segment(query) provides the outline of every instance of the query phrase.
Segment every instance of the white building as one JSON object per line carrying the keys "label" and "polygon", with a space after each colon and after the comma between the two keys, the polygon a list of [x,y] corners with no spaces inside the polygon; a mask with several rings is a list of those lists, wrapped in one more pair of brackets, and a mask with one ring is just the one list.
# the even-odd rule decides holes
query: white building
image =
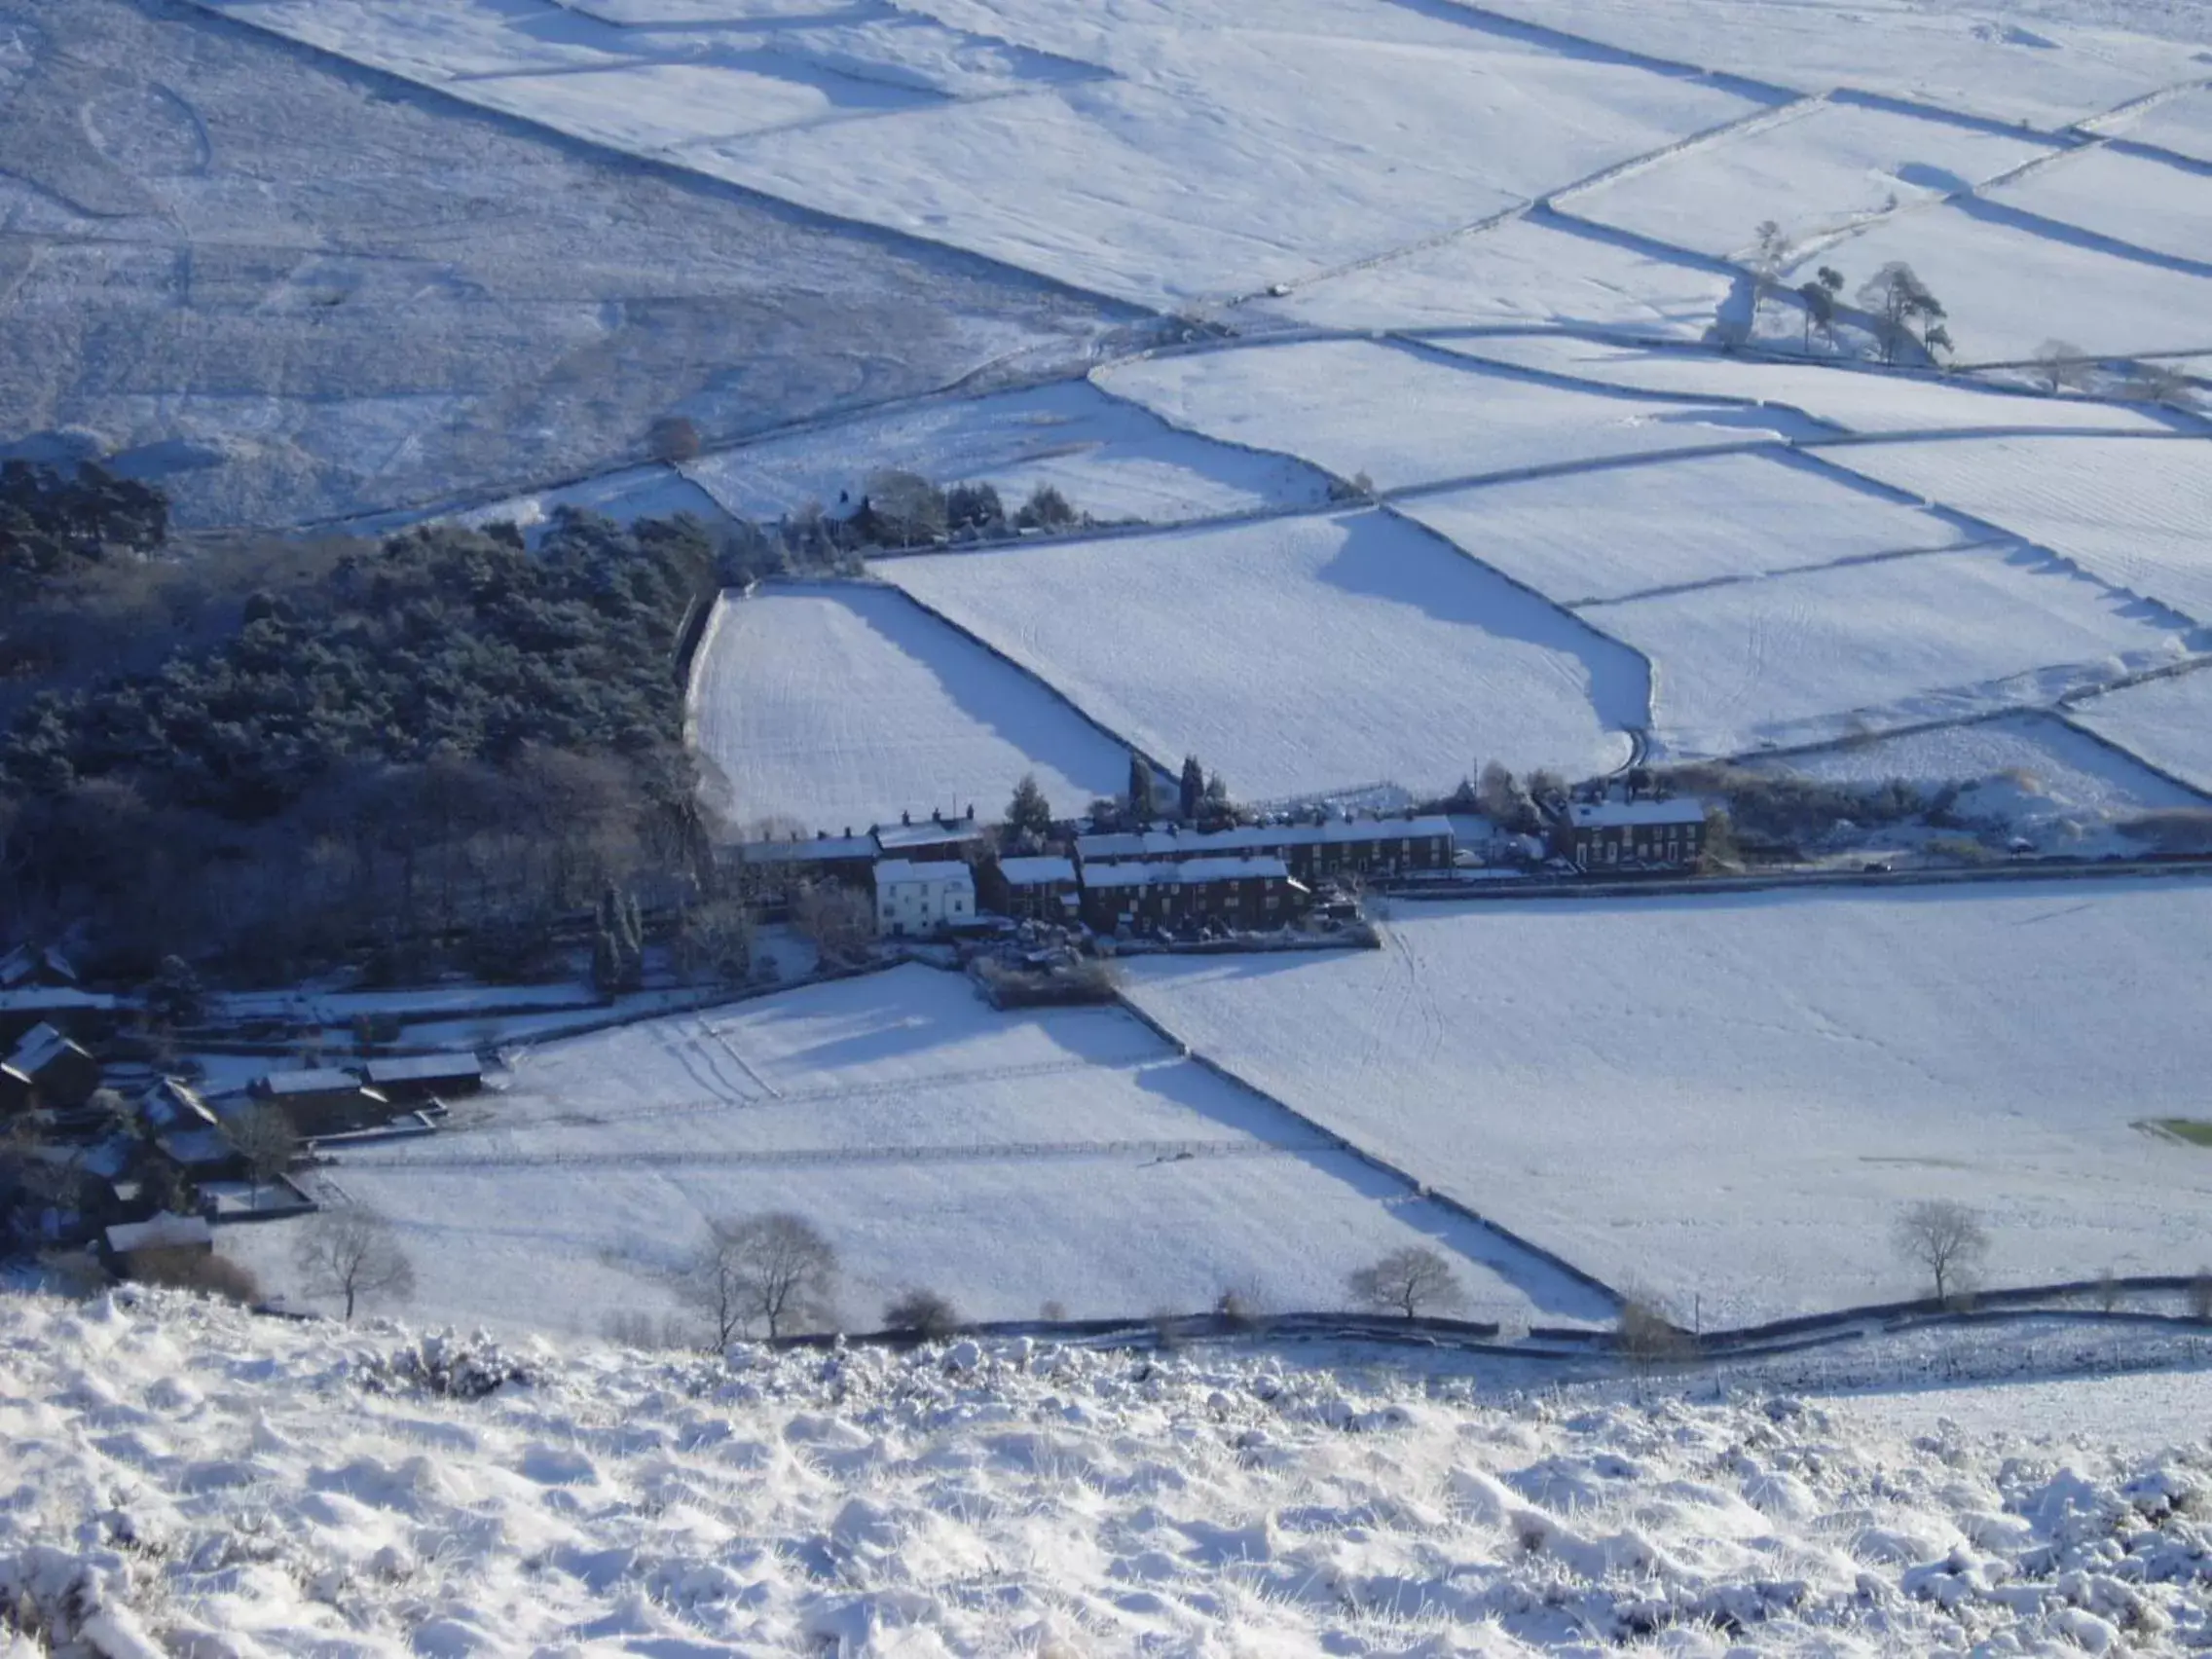
{"label": "white building", "polygon": [[875,865],[875,879],[878,932],[888,938],[931,936],[946,927],[973,921],[976,915],[976,886],[969,865],[956,860],[915,863],[902,860],[882,860]]}

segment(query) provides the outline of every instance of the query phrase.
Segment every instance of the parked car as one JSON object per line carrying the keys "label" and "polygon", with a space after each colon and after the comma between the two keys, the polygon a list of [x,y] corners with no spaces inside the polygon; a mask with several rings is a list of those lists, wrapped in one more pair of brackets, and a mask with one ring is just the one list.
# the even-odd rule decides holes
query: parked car
{"label": "parked car", "polygon": [[1890,861],[1870,861],[1863,864],[1862,867],[1862,873],[1874,874],[1885,874],[1893,872],[1894,866]]}

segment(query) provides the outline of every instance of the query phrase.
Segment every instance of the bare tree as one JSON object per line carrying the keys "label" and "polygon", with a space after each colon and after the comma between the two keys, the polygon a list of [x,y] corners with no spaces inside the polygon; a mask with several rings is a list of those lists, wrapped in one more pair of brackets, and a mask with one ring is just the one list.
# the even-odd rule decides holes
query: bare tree
{"label": "bare tree", "polygon": [[677,944],[679,957],[686,971],[734,982],[742,980],[751,969],[756,933],[753,911],[736,899],[715,899],[689,907],[682,914]]}
{"label": "bare tree", "polygon": [[2187,1301],[2190,1316],[2199,1322],[2212,1322],[2212,1269],[2200,1269],[2192,1279],[2187,1291]]}
{"label": "bare tree", "polygon": [[793,1213],[780,1212],[711,1224],[710,1238],[679,1284],[683,1294],[712,1326],[717,1346],[724,1346],[760,1321],[771,1339],[830,1319],[837,1268],[834,1249],[809,1222]]}
{"label": "bare tree", "polygon": [[1931,1276],[1936,1301],[1946,1302],[1967,1288],[1988,1250],[1989,1238],[1976,1211],[1953,1199],[1932,1199],[1914,1202],[1899,1215],[1894,1229],[1894,1244],[1899,1255]]}
{"label": "bare tree", "polygon": [[2047,392],[2054,394],[2063,388],[2081,385],[2087,365],[2087,359],[2080,347],[2066,341],[2054,338],[2045,342],[2036,351],[2035,360],[2045,380]]}
{"label": "bare tree", "polygon": [[251,1182],[254,1208],[258,1209],[264,1186],[288,1172],[299,1153],[299,1138],[288,1117],[276,1106],[265,1103],[248,1107],[228,1120],[223,1132],[245,1165]]}
{"label": "bare tree", "polygon": [[817,882],[797,893],[792,903],[793,926],[815,945],[823,961],[830,966],[849,966],[864,960],[876,933],[874,909],[867,897],[857,890],[832,882]]}
{"label": "bare tree", "polygon": [[887,545],[904,547],[943,538],[949,526],[946,495],[919,474],[897,469],[884,469],[871,474],[866,481],[866,505],[879,535]]}
{"label": "bare tree", "polygon": [[1803,349],[1809,355],[1811,331],[1818,326],[1833,345],[1837,298],[1846,282],[1840,272],[1831,267],[1824,266],[1819,268],[1815,278],[1800,285],[1796,291],[1805,307]]}
{"label": "bare tree", "polygon": [[2100,1271],[2095,1283],[2094,1298],[2099,1310],[2108,1314],[2117,1310],[2121,1298],[2120,1286],[2113,1271],[2109,1267]]}
{"label": "bare tree", "polygon": [[310,1296],[343,1298],[347,1321],[353,1316],[357,1301],[404,1302],[415,1290],[414,1271],[388,1221],[372,1211],[354,1204],[322,1210],[304,1225],[295,1249],[295,1262]]}
{"label": "bare tree", "polygon": [[1946,310],[1910,267],[1899,260],[1885,264],[1859,291],[1859,302],[1874,315],[1876,336],[1884,364],[1894,363],[1908,345],[1918,345],[1932,356],[1938,350],[1950,350],[1951,342],[1944,324]]}
{"label": "bare tree", "polygon": [[961,1321],[956,1308],[948,1298],[928,1289],[908,1288],[887,1304],[883,1314],[885,1329],[892,1331],[911,1333],[927,1340],[940,1339],[957,1328]]}
{"label": "bare tree", "polygon": [[1757,312],[1778,287],[1781,271],[1788,260],[1788,239],[1777,221],[1771,219],[1760,222],[1755,231],[1755,240],[1750,261],[1753,276],[1753,298],[1754,325]]}
{"label": "bare tree", "polygon": [[2189,376],[2169,364],[2157,362],[2146,362],[2139,365],[2128,381],[2127,394],[2137,400],[2179,408],[2187,408],[2193,402],[2194,385]]}
{"label": "bare tree", "polygon": [[1477,796],[1482,812],[1501,830],[1510,830],[1525,820],[1530,812],[1530,799],[1509,768],[1494,759],[1482,765],[1477,782]]}
{"label": "bare tree", "polygon": [[1454,1310],[1465,1307],[1465,1294],[1448,1260],[1438,1252],[1426,1246],[1408,1246],[1392,1252],[1370,1266],[1346,1274],[1346,1289],[1357,1304],[1380,1310],[1397,1312],[1410,1319],[1423,1312]]}

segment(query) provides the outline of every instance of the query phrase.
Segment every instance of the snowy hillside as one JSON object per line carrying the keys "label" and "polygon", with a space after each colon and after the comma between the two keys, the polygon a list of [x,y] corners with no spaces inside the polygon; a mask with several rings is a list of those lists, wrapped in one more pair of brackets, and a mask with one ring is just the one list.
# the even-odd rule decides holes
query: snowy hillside
{"label": "snowy hillside", "polygon": [[[119,1294],[89,1306],[0,1296],[0,1652],[136,1659],[149,1655],[865,1654],[1798,1654],[2182,1652],[2212,1639],[2206,1576],[2212,1455],[2201,1440],[2172,1452],[2035,1439],[2032,1406],[2000,1436],[1885,1426],[1885,1411],[1778,1399],[1635,1405],[1628,1390],[1482,1401],[1467,1384],[1383,1371],[1334,1374],[1263,1354],[1090,1352],[1037,1343],[699,1357],[537,1347],[503,1355],[480,1342],[267,1320],[172,1296]],[[1919,1414],[2003,1412],[1990,1390],[1916,1400]],[[2212,1398],[2199,1375],[2159,1392],[2167,1410]]]}

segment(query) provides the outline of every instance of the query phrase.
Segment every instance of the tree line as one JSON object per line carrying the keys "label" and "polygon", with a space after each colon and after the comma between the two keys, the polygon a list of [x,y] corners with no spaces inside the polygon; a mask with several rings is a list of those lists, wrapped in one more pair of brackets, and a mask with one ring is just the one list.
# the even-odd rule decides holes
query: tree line
{"label": "tree line", "polygon": [[[15,663],[0,741],[0,913],[54,935],[75,927],[96,971],[143,977],[171,955],[276,977],[329,957],[367,955],[398,974],[458,940],[478,973],[526,972],[553,948],[556,925],[616,884],[682,906],[714,898],[694,765],[683,745],[682,644],[719,588],[715,538],[689,518],[621,527],[594,515],[564,510],[534,551],[510,526],[421,528],[384,540],[185,553],[153,540],[166,514],[97,479],[86,489],[10,469],[11,512],[0,524],[0,579],[16,584],[16,621],[0,621],[0,660]],[[41,657],[22,634],[98,634],[105,648]],[[126,602],[154,581],[157,603]]]}

